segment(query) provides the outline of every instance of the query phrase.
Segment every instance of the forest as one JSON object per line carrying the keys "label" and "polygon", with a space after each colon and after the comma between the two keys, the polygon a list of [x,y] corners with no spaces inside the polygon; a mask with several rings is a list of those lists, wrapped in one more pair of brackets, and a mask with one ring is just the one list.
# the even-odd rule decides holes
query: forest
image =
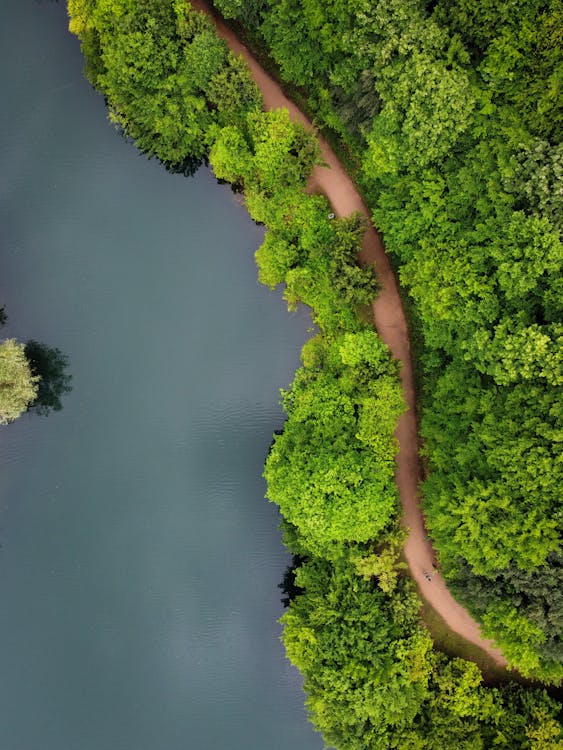
{"label": "forest", "polygon": [[321,126],[331,132],[352,164],[407,294],[413,334],[417,342],[421,428],[427,471],[423,492],[427,523],[449,584],[521,673],[556,683],[563,677],[563,619],[561,537],[561,467],[563,356],[561,245],[562,188],[561,103],[563,19],[561,2],[431,2],[384,0],[376,3],[280,0],[241,3],[231,0],[216,0],[219,11],[243,25],[252,39],[273,58],[284,81],[293,86]]}
{"label": "forest", "polygon": [[[338,142],[356,174],[404,287],[416,346],[425,462],[424,509],[443,573],[451,586],[520,673],[555,685],[561,678],[560,503],[561,382],[561,249],[557,209],[561,196],[560,112],[556,95],[561,77],[561,9],[554,3],[530,2],[517,11],[512,3],[312,1],[216,1],[219,10],[242,25],[255,44],[270,55],[285,80]],[[340,750],[504,747],[537,750],[563,748],[557,705],[544,690],[510,683],[486,688],[475,664],[438,653],[420,619],[421,602],[401,563],[400,507],[394,480],[395,424],[404,407],[396,364],[372,328],[367,306],[378,289],[373,272],[355,262],[364,229],[362,217],[331,218],[327,200],[304,190],[319,153],[315,135],[291,122],[286,111],[263,112],[260,95],[245,66],[216,36],[212,22],[182,0],[69,0],[70,29],[81,39],[89,81],[105,96],[111,120],[143,153],[157,158],[170,170],[190,174],[206,159],[217,176],[241,192],[252,219],[266,226],[265,241],[256,253],[260,281],[272,287],[282,283],[288,306],[309,305],[318,333],[305,345],[293,385],[281,395],[288,420],[274,440],[265,467],[269,499],[281,507],[285,542],[296,560],[283,637],[289,659],[303,672],[310,718],[328,744]]]}

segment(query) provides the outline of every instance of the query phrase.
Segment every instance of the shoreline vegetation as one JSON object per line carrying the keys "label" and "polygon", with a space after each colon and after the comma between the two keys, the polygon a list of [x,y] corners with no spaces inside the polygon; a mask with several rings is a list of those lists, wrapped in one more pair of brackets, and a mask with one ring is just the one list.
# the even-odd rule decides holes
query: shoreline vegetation
{"label": "shoreline vegetation", "polygon": [[[372,306],[374,324],[377,332],[400,365],[399,374],[407,408],[399,418],[395,434],[399,450],[396,462],[395,478],[403,510],[402,524],[410,531],[402,550],[405,560],[422,596],[459,636],[469,643],[457,654],[464,657],[471,652],[471,646],[478,646],[496,666],[506,666],[506,662],[498,649],[489,641],[484,641],[477,625],[466,610],[453,599],[438,571],[434,567],[435,555],[420,513],[418,487],[421,477],[417,428],[414,378],[407,324],[394,274],[379,236],[369,221],[369,213],[356,188],[326,141],[319,137],[321,163],[314,166],[306,191],[326,195],[336,215],[345,216],[357,211],[364,216],[368,225],[363,237],[360,260],[363,264],[374,266],[380,287]],[[287,109],[293,122],[301,122],[308,130],[313,130],[312,125],[292,102],[287,99],[280,87],[260,66],[254,57],[215,15],[213,19],[218,33],[227,43],[232,51],[243,56],[263,96],[265,109]],[[210,8],[202,2],[193,0],[190,5],[211,15]],[[435,621],[427,617],[424,622],[429,626]],[[433,638],[436,633],[429,627]]]}
{"label": "shoreline vegetation", "polygon": [[297,91],[316,124],[341,138],[341,154],[345,149],[399,275],[414,337],[425,479],[422,489],[425,517],[447,584],[480,623],[485,634],[497,641],[511,665],[529,677],[557,684],[563,676],[563,584],[560,438],[562,426],[561,387],[563,383],[561,198],[563,179],[561,133],[563,110],[561,98],[563,19],[558,1],[528,0],[517,5],[501,0],[476,5],[463,0],[428,2],[384,0],[370,4],[284,0],[215,0],[215,7],[241,27],[293,93]]}
{"label": "shoreline vegetation", "polygon": [[[254,220],[266,225],[265,241],[256,253],[260,280],[271,287],[284,282],[287,305],[308,304],[320,333],[303,346],[302,366],[282,400],[288,416],[283,432],[275,438],[265,469],[269,497],[283,510],[285,543],[296,557],[293,596],[283,620],[286,653],[304,675],[310,719],[329,744],[341,750],[505,747],[538,750],[562,748],[557,704],[542,689],[527,689],[513,683],[486,689],[476,664],[438,653],[420,619],[421,603],[399,560],[405,534],[399,525],[401,511],[394,479],[395,424],[404,407],[396,364],[364,315],[378,285],[372,270],[355,262],[366,227],[361,215],[330,218],[331,208],[323,196],[307,194],[306,185],[320,154],[316,138],[282,111],[263,112],[260,94],[242,61],[230,53],[207,17],[192,10],[184,0],[69,0],[70,29],[81,39],[88,79],[106,98],[112,122],[146,154],[157,157],[169,169],[190,174],[206,158],[217,176],[244,193],[246,206]],[[531,659],[531,673],[540,671]]]}

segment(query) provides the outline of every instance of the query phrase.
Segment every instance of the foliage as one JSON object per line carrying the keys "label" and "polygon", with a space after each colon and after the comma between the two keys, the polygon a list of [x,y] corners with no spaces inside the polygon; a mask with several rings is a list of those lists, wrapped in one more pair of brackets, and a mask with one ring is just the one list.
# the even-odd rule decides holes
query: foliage
{"label": "foliage", "polygon": [[[559,671],[560,603],[552,597],[558,558],[557,447],[560,436],[561,334],[560,149],[553,139],[560,125],[556,3],[529,0],[520,20],[512,3],[484,2],[482,18],[490,18],[489,32],[480,23],[480,8],[464,0],[423,4],[417,0],[305,0],[216,0],[221,12],[246,24],[268,44],[286,79],[307,89],[310,107],[351,146],[362,165],[363,187],[411,295],[425,346],[421,365],[425,375],[423,424],[430,475],[425,487],[425,505],[445,572],[513,662],[525,671],[554,681]],[[286,543],[294,553],[294,572],[285,581],[290,607],[283,619],[287,653],[304,674],[311,717],[328,742],[343,750],[466,748],[560,749],[563,742],[553,703],[540,691],[484,689],[475,665],[436,654],[418,618],[420,602],[400,573],[393,430],[403,406],[396,368],[383,344],[357,315],[376,292],[374,275],[354,261],[365,228],[359,216],[331,220],[325,198],[305,194],[306,182],[318,158],[317,140],[282,112],[260,112],[260,99],[245,67],[213,36],[211,23],[181,0],[69,0],[72,30],[80,36],[91,81],[106,94],[113,120],[143,151],[186,173],[208,155],[217,176],[243,192],[251,216],[268,227],[257,258],[261,280],[272,287],[284,282],[287,305],[309,304],[321,333],[303,347],[303,365],[283,400],[288,417],[283,433],[275,438],[265,469],[269,497],[281,506]],[[540,12],[537,29],[529,20]]]}
{"label": "foliage", "polygon": [[441,409],[425,416],[422,431],[427,440],[426,453],[430,456],[432,471],[426,482],[425,502],[431,530],[441,549],[443,562],[448,570],[459,555],[466,559],[477,574],[491,575],[510,566],[529,571],[545,563],[549,554],[559,548],[559,531],[561,527],[560,488],[562,481],[559,444],[561,405],[556,393],[547,393],[538,385],[519,384],[509,388],[483,389],[480,377],[469,378],[464,369],[460,372],[451,364],[438,382],[436,399],[443,402]]}
{"label": "foliage", "polygon": [[384,535],[379,535],[377,551],[366,553],[351,554],[350,558],[355,566],[357,573],[367,580],[377,576],[379,588],[385,593],[390,595],[398,586],[400,572],[408,569],[407,564],[399,560],[407,534],[403,528],[397,528]]}
{"label": "foliage", "polygon": [[303,358],[304,365],[297,373],[291,389],[282,396],[288,418],[282,434],[276,436],[265,467],[269,499],[278,504],[285,519],[298,529],[301,540],[308,550],[319,556],[338,554],[342,542],[365,541],[377,537],[397,514],[397,496],[394,480],[394,428],[404,406],[395,368],[384,346],[373,331],[367,330],[328,340],[318,335],[304,347]]}
{"label": "foliage", "polygon": [[435,13],[440,20],[463,38],[480,64],[479,71],[492,93],[492,101],[514,106],[532,133],[560,137],[563,120],[561,105],[561,84],[563,68],[560,52],[563,39],[563,11],[559,2],[547,2],[543,0],[528,0],[524,3],[515,4],[505,0],[490,0],[477,6],[469,0],[458,0],[453,3],[440,0]]}
{"label": "foliage", "polygon": [[245,26],[253,26],[259,22],[261,11],[264,5],[263,0],[218,0],[214,5],[221,13],[226,18],[238,18]]}
{"label": "foliage", "polygon": [[313,166],[318,162],[318,145],[312,134],[290,120],[285,110],[249,115],[246,129],[229,125],[218,131],[209,156],[215,175],[234,184],[237,189],[244,190],[247,207],[254,219],[268,225],[263,245],[256,252],[260,280],[272,288],[281,283],[287,284],[284,295],[291,310],[301,301],[312,308],[314,320],[322,330],[334,332],[358,329],[357,311],[373,299],[376,289],[376,281],[371,268],[360,268],[356,259],[365,229],[365,223],[359,214],[343,219],[329,219],[330,207],[324,197],[307,195],[303,190]]}
{"label": "foliage", "polygon": [[[260,36],[287,81],[302,88],[317,119],[343,138],[360,164],[364,191],[413,303],[414,325],[422,334],[421,362],[422,432],[429,475],[424,487],[424,505],[444,572],[522,672],[551,680],[563,666],[563,656],[547,621],[531,607],[519,608],[520,626],[497,613],[512,612],[514,595],[505,576],[521,576],[517,598],[533,602],[535,576],[542,576],[544,602],[555,596],[550,566],[561,550],[561,425],[563,258],[561,216],[562,179],[560,134],[563,117],[561,103],[563,17],[559,0],[498,1],[442,0],[424,3],[414,0],[326,0],[269,0],[251,31]],[[306,289],[307,274],[293,268],[304,254],[283,236],[267,237],[260,261],[267,283],[289,276],[287,295]],[[475,589],[466,585],[469,576],[489,583],[489,608],[473,600]],[[506,581],[496,592],[491,581]],[[279,266],[267,261],[280,257]]]}
{"label": "foliage", "polygon": [[[454,584],[456,595],[463,601],[467,601],[479,616],[485,618],[489,635],[500,642],[507,654],[514,648],[515,639],[507,637],[509,619],[512,620],[512,631],[515,624],[519,623],[518,649],[526,649],[535,671],[540,665],[543,672],[548,673],[551,681],[556,682],[561,678],[561,662],[563,623],[563,562],[561,554],[551,553],[543,564],[530,572],[520,569],[513,565],[500,571],[496,571],[488,576],[476,575],[469,565],[460,558],[455,561],[457,566]],[[504,611],[509,613],[506,619],[498,615]],[[518,620],[514,619],[514,612],[518,612]],[[523,659],[519,652],[518,658]]]}
{"label": "foliage", "polygon": [[216,35],[212,23],[203,14],[194,12],[183,0],[149,0],[139,3],[129,0],[69,0],[70,29],[80,37],[87,62],[86,72],[93,84],[103,92],[108,103],[111,120],[145,153],[156,156],[173,171],[192,172],[207,152],[214,125],[242,119],[246,112],[260,107],[260,97],[247,71],[226,48]]}
{"label": "foliage", "polygon": [[401,580],[391,596],[387,595],[369,579],[358,577],[347,560],[342,558],[333,563],[316,559],[302,564],[296,571],[296,581],[303,592],[294,598],[282,620],[284,627],[283,639],[289,658],[304,674],[308,708],[313,722],[327,743],[342,750],[386,750],[394,748],[419,750],[497,748],[532,750],[562,748],[563,736],[556,720],[556,706],[543,692],[512,687],[502,689],[482,687],[480,672],[473,663],[449,658],[432,651],[430,638],[418,619],[419,602],[406,580]]}
{"label": "foliage", "polygon": [[35,399],[37,395],[39,377],[33,373],[25,354],[25,346],[14,339],[5,339],[0,345],[0,424],[5,425],[19,417]]}
{"label": "foliage", "polygon": [[551,145],[547,140],[535,139],[526,145],[522,145],[515,153],[509,169],[503,177],[502,187],[508,193],[514,195],[515,209],[546,217],[560,234],[563,229],[563,191],[560,187],[563,183],[563,144]]}
{"label": "foliage", "polygon": [[288,191],[301,192],[313,167],[318,159],[318,145],[314,136],[301,125],[292,122],[287,111],[282,109],[265,112],[252,112],[248,115],[246,127],[240,128],[230,124],[215,133],[214,144],[210,154],[210,162],[218,178],[242,185],[247,192],[260,194],[263,198],[279,200],[279,194]]}

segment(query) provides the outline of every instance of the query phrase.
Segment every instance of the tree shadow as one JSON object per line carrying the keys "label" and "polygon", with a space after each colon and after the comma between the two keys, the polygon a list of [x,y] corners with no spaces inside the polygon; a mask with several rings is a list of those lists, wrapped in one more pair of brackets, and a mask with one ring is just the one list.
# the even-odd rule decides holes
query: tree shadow
{"label": "tree shadow", "polygon": [[25,345],[25,355],[28,360],[33,374],[40,377],[37,396],[34,402],[28,407],[28,411],[39,415],[46,416],[52,411],[60,411],[62,407],[61,398],[63,394],[72,391],[71,381],[73,377],[67,372],[68,362],[68,357],[57,348],[48,347],[46,344],[30,339]]}
{"label": "tree shadow", "polygon": [[285,570],[282,581],[277,585],[284,595],[281,599],[284,608],[288,608],[293,600],[298,596],[304,593],[304,589],[296,584],[296,569],[300,567],[306,560],[306,558],[299,555],[294,555],[292,562]]}
{"label": "tree shadow", "polygon": [[204,164],[208,165],[208,161],[206,157],[193,157],[189,156],[179,163],[173,163],[160,160],[167,171],[172,174],[179,174],[188,177],[194,176],[199,169]]}

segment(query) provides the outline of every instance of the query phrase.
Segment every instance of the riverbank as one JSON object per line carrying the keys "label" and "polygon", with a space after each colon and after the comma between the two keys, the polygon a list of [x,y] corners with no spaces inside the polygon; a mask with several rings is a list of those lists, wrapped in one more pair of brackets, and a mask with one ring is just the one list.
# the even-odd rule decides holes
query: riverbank
{"label": "riverbank", "polygon": [[[409,533],[404,549],[404,555],[412,577],[416,582],[422,596],[443,619],[452,631],[483,650],[500,666],[506,666],[506,661],[498,648],[490,641],[482,637],[478,625],[469,614],[452,596],[439,572],[434,572],[430,581],[424,572],[432,571],[435,553],[427,537],[419,501],[418,487],[421,479],[414,379],[407,324],[394,274],[380,237],[371,223],[369,213],[358,191],[326,140],[319,137],[322,164],[314,168],[308,190],[325,194],[339,218],[358,211],[370,221],[364,238],[360,261],[374,266],[381,289],[372,306],[376,331],[401,365],[401,382],[407,409],[399,421],[396,433],[399,449],[396,468],[396,481],[403,509],[403,522]],[[205,12],[213,19],[219,36],[225,40],[232,51],[243,56],[262,95],[266,109],[286,108],[292,119],[312,130],[312,124],[296,105],[287,98],[279,85],[262,67],[248,49],[202,0],[194,0],[190,3],[195,9]]]}
{"label": "riverbank", "polygon": [[321,749],[323,744],[306,719],[300,676],[285,660],[277,619],[283,613],[277,585],[290,558],[280,541],[275,508],[263,501],[262,462],[272,435],[282,418],[277,389],[291,381],[310,322],[307,315],[287,316],[280,296],[257,284],[252,251],[262,240],[263,230],[251,221],[230,190],[203,167],[192,180],[167,173],[157,161],[144,159],[108,122],[105,103],[82,76],[84,62],[77,40],[68,34],[64,3],[3,3],[2,82],[11,106],[1,124],[4,236],[2,252],[2,300],[9,314],[5,335],[45,340],[68,355],[75,389],[64,399],[62,411],[45,418],[24,416],[1,431],[0,562],[2,676],[0,746],[7,749],[182,750],[186,747]]}

